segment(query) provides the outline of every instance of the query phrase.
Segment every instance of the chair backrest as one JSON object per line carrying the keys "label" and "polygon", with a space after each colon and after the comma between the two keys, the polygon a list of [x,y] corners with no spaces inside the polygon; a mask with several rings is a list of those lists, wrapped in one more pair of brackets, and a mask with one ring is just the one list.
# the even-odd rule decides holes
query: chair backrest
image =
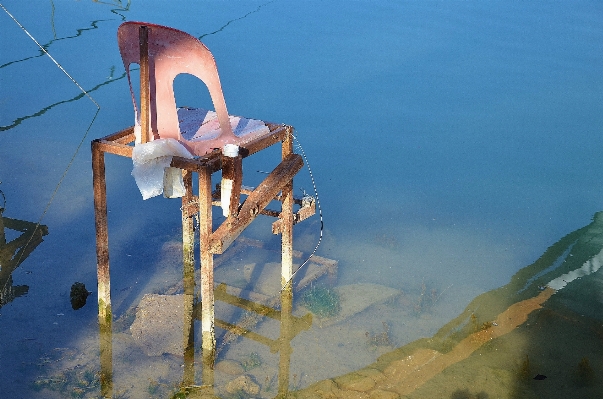
{"label": "chair backrest", "polygon": [[118,44],[128,78],[137,120],[139,120],[139,111],[130,76],[130,64],[135,63],[140,64],[140,54],[139,33],[140,27],[146,26],[148,30],[148,52],[150,95],[150,128],[152,137],[182,139],[179,128],[173,85],[175,77],[182,73],[187,73],[195,76],[204,82],[208,89],[219,121],[221,132],[219,138],[223,141],[236,138],[232,131],[215,61],[209,49],[196,38],[184,32],[175,29],[154,24],[139,22],[124,22],[118,29]]}

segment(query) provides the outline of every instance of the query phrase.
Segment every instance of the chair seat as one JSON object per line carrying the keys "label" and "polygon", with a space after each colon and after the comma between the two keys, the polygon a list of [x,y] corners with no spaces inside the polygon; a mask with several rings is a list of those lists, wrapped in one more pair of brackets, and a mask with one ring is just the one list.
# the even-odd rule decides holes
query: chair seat
{"label": "chair seat", "polygon": [[[204,155],[212,149],[206,146],[211,145],[213,140],[219,137],[221,131],[216,112],[200,108],[181,107],[177,111],[179,126],[182,138],[185,140],[187,145],[194,150],[195,155]],[[229,121],[233,132],[237,139],[236,141],[229,143],[241,146],[270,135],[270,130],[266,123],[260,120],[246,118],[238,116],[229,115]]]}

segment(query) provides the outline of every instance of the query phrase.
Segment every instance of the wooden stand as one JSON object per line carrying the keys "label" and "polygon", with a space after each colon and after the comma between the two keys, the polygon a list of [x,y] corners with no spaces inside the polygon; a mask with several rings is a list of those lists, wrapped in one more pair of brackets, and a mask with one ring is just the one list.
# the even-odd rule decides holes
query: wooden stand
{"label": "wooden stand", "polygon": [[[191,73],[203,81],[209,89],[221,130],[217,138],[187,142],[193,154],[207,154],[193,159],[173,157],[170,166],[182,170],[185,193],[182,199],[183,257],[185,282],[188,276],[194,275],[194,217],[198,217],[200,246],[202,347],[204,364],[212,364],[215,358],[214,305],[214,255],[223,253],[228,247],[258,215],[263,214],[279,218],[272,227],[274,234],[282,234],[282,286],[286,285],[292,278],[292,256],[293,224],[314,214],[314,202],[296,200],[301,209],[294,215],[293,178],[303,165],[302,157],[293,152],[292,126],[267,123],[263,133],[246,139],[233,133],[213,57],[207,48],[196,38],[171,28],[135,22],[124,22],[118,30],[118,42],[130,85],[129,64],[138,62],[140,70],[140,143],[144,145],[154,139],[165,138],[184,140],[177,131],[179,122],[172,87],[157,82],[171,82],[178,73]],[[131,127],[92,142],[92,159],[96,232],[99,320],[101,331],[110,332],[112,323],[106,193],[105,152],[132,158],[135,139],[135,128]],[[282,147],[280,163],[257,188],[243,189],[243,159],[280,142]],[[214,232],[212,221],[212,206],[222,204],[214,199],[211,186],[212,175],[220,171],[228,182],[230,195],[226,196],[224,210],[226,219]],[[228,144],[238,146],[238,154],[223,155],[221,148]],[[266,210],[267,205],[274,200],[281,201],[281,209],[277,211]],[[185,283],[185,295],[194,295],[194,284]],[[193,194],[193,178],[196,173],[198,180],[198,195]],[[185,331],[184,339],[189,343],[191,331]],[[109,345],[106,353],[112,353]],[[241,203],[242,195],[247,198]]]}
{"label": "wooden stand", "polygon": [[[194,241],[193,218],[198,214],[201,267],[202,337],[204,355],[213,360],[215,349],[214,320],[214,296],[213,262],[215,254],[221,254],[259,214],[278,216],[278,230],[282,235],[282,280],[283,286],[291,279],[293,250],[292,246],[294,221],[301,220],[300,213],[305,215],[313,211],[306,208],[294,215],[293,208],[295,201],[292,192],[292,179],[303,165],[302,157],[292,151],[292,126],[269,124],[271,132],[270,139],[241,151],[241,155],[230,161],[241,164],[243,158],[251,155],[277,142],[282,142],[282,161],[256,189],[241,190],[240,186],[234,188],[231,197],[231,213],[214,232],[212,226],[212,205],[219,205],[219,201],[212,200],[211,175],[223,169],[224,162],[220,151],[215,151],[207,156],[196,159],[173,158],[171,166],[182,170],[186,193],[182,200],[183,254],[185,275],[194,271]],[[106,326],[111,324],[110,278],[105,173],[105,153],[131,157],[134,139],[133,127],[92,142],[93,178],[96,231],[99,322]],[[282,204],[280,212],[265,209],[272,200],[279,200]],[[193,195],[192,180],[195,173],[198,177],[198,195]],[[240,195],[248,196],[238,207]],[[195,287],[185,287],[187,293]],[[239,164],[234,170],[243,171]],[[237,176],[237,180],[241,181],[243,176]]]}

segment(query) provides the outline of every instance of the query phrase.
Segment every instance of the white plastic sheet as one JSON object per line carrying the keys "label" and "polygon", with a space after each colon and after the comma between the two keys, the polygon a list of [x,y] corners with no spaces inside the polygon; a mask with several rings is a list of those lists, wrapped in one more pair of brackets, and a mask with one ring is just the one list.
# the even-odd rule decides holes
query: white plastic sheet
{"label": "white plastic sheet", "polygon": [[170,167],[171,161],[173,156],[179,156],[185,158],[193,158],[193,156],[181,143],[176,140],[171,138],[160,139],[142,144],[137,144],[134,148],[132,156],[133,164],[133,169],[132,174],[141,193],[144,200],[164,193],[164,197],[171,198],[183,197],[184,193],[184,186],[181,173],[179,169]]}

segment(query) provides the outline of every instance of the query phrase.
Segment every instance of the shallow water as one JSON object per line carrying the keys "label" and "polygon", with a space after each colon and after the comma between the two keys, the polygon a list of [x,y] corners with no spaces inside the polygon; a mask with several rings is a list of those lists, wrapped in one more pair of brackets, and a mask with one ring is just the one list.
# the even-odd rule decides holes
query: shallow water
{"label": "shallow water", "polygon": [[[7,397],[59,397],[74,393],[78,372],[100,370],[96,293],[76,312],[70,307],[69,289],[78,280],[95,292],[96,258],[89,141],[132,125],[134,114],[116,43],[116,29],[123,20],[141,20],[176,27],[202,39],[215,55],[230,113],[293,125],[315,177],[324,219],[324,238],[317,255],[339,261],[336,280],[323,278],[316,284],[343,290],[354,284],[371,284],[396,290],[397,294],[333,325],[314,317],[312,327],[293,337],[288,387],[298,389],[363,368],[393,350],[434,334],[457,316],[479,295],[506,285],[516,272],[538,260],[547,248],[588,223],[601,208],[603,175],[597,161],[603,148],[599,135],[603,126],[603,30],[599,23],[602,7],[592,2],[510,5],[505,2],[303,2],[176,2],[82,2],[60,1],[27,3],[8,0],[1,2],[92,98],[86,97],[5,12],[0,10],[0,186],[4,217],[48,226],[48,236],[12,272],[12,285],[29,287],[0,308],[0,370],[0,392]],[[182,383],[182,355],[147,356],[131,337],[128,318],[145,294],[167,292],[181,282],[179,202],[156,198],[143,202],[130,174],[131,161],[107,155],[113,308],[116,324],[113,337],[113,394],[124,397],[166,397]],[[262,249],[246,247],[216,270],[216,280],[236,287],[254,283],[272,296],[279,290],[260,279],[246,282],[245,265],[278,263],[278,239],[271,236],[268,221],[259,221],[243,235],[266,243]],[[242,361],[255,352],[263,364],[249,372],[262,388],[259,397],[275,397],[278,356],[256,342],[244,339],[222,347],[220,358]],[[176,80],[178,105],[203,106],[208,99],[198,83],[183,77]],[[308,255],[319,238],[320,224],[317,216],[296,227],[294,247]],[[263,177],[261,160],[250,160],[245,184],[257,184]],[[278,338],[279,324],[265,320],[254,331]],[[583,314],[601,318],[601,298],[584,305]],[[84,397],[99,396],[100,388],[95,381],[79,388]],[[224,397],[229,375],[216,373],[216,390]],[[303,170],[295,185],[312,192],[309,172]],[[196,364],[194,384],[202,384],[202,366]],[[6,228],[6,241],[18,238],[21,232]],[[295,316],[306,314],[296,301]],[[69,380],[62,385],[48,380]]]}

